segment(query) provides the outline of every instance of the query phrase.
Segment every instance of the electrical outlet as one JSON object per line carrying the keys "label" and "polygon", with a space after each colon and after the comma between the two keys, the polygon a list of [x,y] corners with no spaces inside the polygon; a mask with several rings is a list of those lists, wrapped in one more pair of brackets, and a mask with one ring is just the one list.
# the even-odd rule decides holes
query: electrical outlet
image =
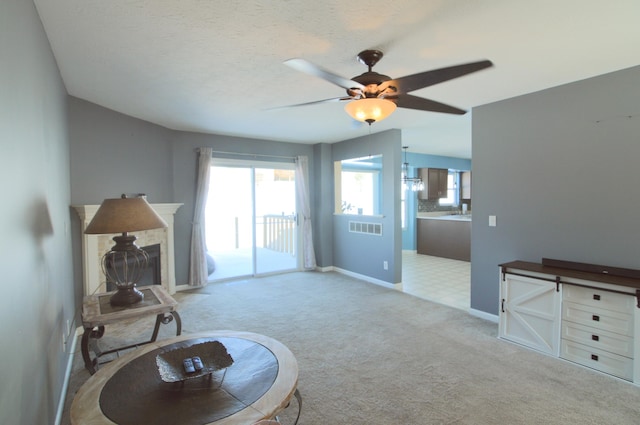
{"label": "electrical outlet", "polygon": [[387,261],[383,261],[383,268],[384,270],[388,270],[388,263]]}

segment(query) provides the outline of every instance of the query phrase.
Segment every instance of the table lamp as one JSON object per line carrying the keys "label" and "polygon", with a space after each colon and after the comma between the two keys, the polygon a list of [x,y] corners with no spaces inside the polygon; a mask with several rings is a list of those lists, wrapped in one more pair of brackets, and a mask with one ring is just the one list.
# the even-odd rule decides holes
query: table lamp
{"label": "table lamp", "polygon": [[140,231],[167,227],[167,223],[156,213],[144,197],[134,197],[128,198],[123,194],[119,199],[105,199],[83,233],[90,234],[105,234],[122,233],[113,237],[115,244],[103,257],[102,265],[103,271],[109,281],[114,283],[117,290],[110,299],[111,306],[126,306],[141,302],[144,296],[136,287],[136,283],[141,279],[148,265],[148,254],[135,244],[137,237],[128,232]]}

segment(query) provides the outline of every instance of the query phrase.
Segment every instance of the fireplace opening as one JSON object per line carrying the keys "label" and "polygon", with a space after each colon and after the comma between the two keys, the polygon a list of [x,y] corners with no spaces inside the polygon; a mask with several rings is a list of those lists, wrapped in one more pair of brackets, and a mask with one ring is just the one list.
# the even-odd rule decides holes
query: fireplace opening
{"label": "fireplace opening", "polygon": [[[139,287],[157,284],[157,285],[161,285],[161,267],[160,244],[148,245],[150,246],[141,247],[148,255],[148,266],[142,277],[135,286]],[[112,291],[117,289],[114,283],[107,277],[107,291]],[[117,263],[116,267],[120,265]]]}

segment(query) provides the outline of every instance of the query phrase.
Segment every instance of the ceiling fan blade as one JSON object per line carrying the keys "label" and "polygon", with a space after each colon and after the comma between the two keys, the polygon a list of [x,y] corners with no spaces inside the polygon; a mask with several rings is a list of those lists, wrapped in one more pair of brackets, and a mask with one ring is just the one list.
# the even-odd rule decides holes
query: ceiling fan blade
{"label": "ceiling fan blade", "polygon": [[455,107],[424,98],[406,94],[399,94],[396,99],[393,99],[398,107],[419,110],[462,115],[466,113],[466,111]]}
{"label": "ceiling fan blade", "polygon": [[342,77],[331,72],[303,59],[297,58],[291,59],[284,62],[284,64],[294,69],[323,79],[345,89],[357,88],[364,89],[363,85],[355,81]]}
{"label": "ceiling fan blade", "polygon": [[315,104],[335,102],[342,101],[352,100],[354,98],[348,97],[339,97],[335,98],[332,98],[314,101],[296,104],[289,105],[279,106],[268,108],[266,109],[269,110],[288,108],[296,107],[313,105]]}
{"label": "ceiling fan blade", "polygon": [[391,86],[396,87],[398,93],[406,93],[460,77],[477,71],[493,66],[492,62],[488,60],[447,67],[414,74],[387,81],[379,85],[379,90],[382,91]]}

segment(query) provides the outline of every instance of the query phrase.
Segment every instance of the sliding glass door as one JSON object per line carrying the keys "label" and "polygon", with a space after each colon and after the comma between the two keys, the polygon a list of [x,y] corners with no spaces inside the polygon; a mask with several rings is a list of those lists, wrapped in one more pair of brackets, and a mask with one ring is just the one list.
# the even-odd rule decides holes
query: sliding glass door
{"label": "sliding glass door", "polygon": [[215,270],[210,276],[210,280],[218,280],[275,273],[298,269],[298,238],[294,170],[293,163],[289,164],[222,160],[216,162],[212,168],[209,192],[205,216],[205,225],[208,251],[213,260]]}
{"label": "sliding glass door", "polygon": [[256,274],[270,273],[297,268],[297,223],[294,170],[292,166],[291,169],[275,168],[254,168],[255,182],[255,209],[254,220],[256,231],[254,240],[256,263]]}
{"label": "sliding glass door", "polygon": [[253,220],[252,189],[253,183],[252,172],[250,168],[219,166],[213,166],[211,170],[209,190],[205,214],[206,245],[209,256],[213,259],[214,270],[209,279],[221,279],[242,276],[251,276],[253,272]]}

